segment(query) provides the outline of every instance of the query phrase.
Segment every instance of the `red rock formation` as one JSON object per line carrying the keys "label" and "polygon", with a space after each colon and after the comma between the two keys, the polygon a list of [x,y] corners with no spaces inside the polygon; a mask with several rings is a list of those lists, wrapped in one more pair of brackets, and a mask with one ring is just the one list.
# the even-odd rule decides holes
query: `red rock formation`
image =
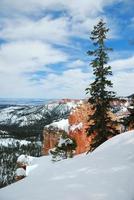
{"label": "red rock formation", "polygon": [[90,143],[91,141],[91,137],[87,137],[86,131],[89,126],[88,118],[91,114],[92,112],[91,108],[88,103],[84,103],[80,105],[70,114],[69,119],[70,129],[69,133],[70,137],[75,139],[76,143],[77,143],[76,154],[79,154],[85,152],[89,150]]}
{"label": "red rock formation", "polygon": [[[85,102],[84,102],[80,104],[74,109],[73,109],[68,118],[69,124],[69,133],[68,133],[70,137],[75,139],[76,143],[77,143],[76,154],[79,154],[88,151],[90,148],[91,141],[93,136],[87,137],[87,130],[92,122],[90,120],[90,124],[88,121],[89,115],[92,115],[93,111],[91,110],[91,106],[89,103]],[[55,128],[49,129],[51,128],[45,128],[44,131],[44,139],[42,153],[46,155],[47,155],[50,149],[55,147],[56,143],[57,143],[62,132],[62,130],[59,130]],[[113,119],[119,119],[124,115],[124,111],[120,113],[116,117],[114,114],[110,113],[110,115]],[[123,105],[127,102],[125,101],[121,101],[121,102],[118,100],[111,103],[115,106],[120,106],[122,103]],[[121,125],[120,125],[117,127],[122,133],[123,129]],[[69,101],[67,100],[62,100],[65,101]]]}
{"label": "red rock formation", "polygon": [[50,149],[54,148],[56,144],[57,144],[61,134],[63,133],[63,131],[58,129],[59,128],[49,127],[47,128],[45,128],[43,134],[43,142],[42,151],[42,155],[48,155]]}
{"label": "red rock formation", "polygon": [[[88,103],[84,102],[86,103],[82,103],[70,113],[70,115],[68,119],[69,121],[69,133],[68,133],[71,138],[75,139],[76,143],[77,143],[76,154],[79,154],[85,152],[89,150],[90,143],[91,141],[91,137],[87,137],[86,132],[86,131],[89,126],[88,120],[88,116],[92,113],[91,109]],[[50,149],[54,148],[58,141],[60,136],[61,135],[63,131],[51,126],[49,127],[44,129],[43,136],[43,141],[42,153],[43,155],[47,155]]]}

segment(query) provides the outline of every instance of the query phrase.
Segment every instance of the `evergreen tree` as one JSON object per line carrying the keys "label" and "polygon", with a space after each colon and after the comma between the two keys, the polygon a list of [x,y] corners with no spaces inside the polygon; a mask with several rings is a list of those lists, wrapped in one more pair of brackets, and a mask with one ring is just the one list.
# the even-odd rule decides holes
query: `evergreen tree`
{"label": "evergreen tree", "polygon": [[117,134],[117,130],[114,127],[115,121],[112,120],[109,114],[109,113],[111,109],[111,104],[110,106],[111,101],[115,96],[114,92],[109,90],[113,85],[111,81],[107,78],[111,75],[112,75],[111,66],[107,65],[109,58],[107,53],[113,49],[107,47],[105,42],[107,37],[107,33],[110,29],[106,28],[106,24],[101,19],[97,25],[96,25],[91,33],[91,37],[90,38],[93,42],[93,50],[88,50],[88,55],[94,57],[90,64],[93,69],[93,73],[95,78],[94,82],[90,84],[90,85],[86,90],[86,94],[90,93],[90,96],[89,101],[92,105],[93,113],[94,114],[88,118],[93,121],[93,123],[90,127],[87,134],[88,136],[94,134],[94,135],[91,146],[91,150],[93,150],[98,146],[114,135]]}
{"label": "evergreen tree", "polygon": [[61,136],[57,145],[56,145],[54,149],[50,150],[50,152],[52,155],[52,161],[60,161],[60,160],[69,158],[73,157],[73,150],[75,150],[77,145],[76,144],[75,140],[71,139],[67,134],[68,133],[63,132]]}

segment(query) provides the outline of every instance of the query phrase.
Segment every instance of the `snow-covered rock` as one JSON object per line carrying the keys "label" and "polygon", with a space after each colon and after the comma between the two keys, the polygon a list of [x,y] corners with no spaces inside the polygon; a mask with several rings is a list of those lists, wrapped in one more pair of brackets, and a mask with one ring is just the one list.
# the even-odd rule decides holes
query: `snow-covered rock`
{"label": "snow-covered rock", "polygon": [[59,144],[58,142],[58,147],[62,147],[62,145],[68,146],[66,145],[71,144],[74,142],[69,138],[65,138],[65,139],[61,137],[60,136]]}
{"label": "snow-covered rock", "polygon": [[133,190],[134,182],[134,131],[130,131],[119,135],[112,138],[107,141],[99,147],[92,153],[87,155],[83,154],[71,159],[61,161],[55,164],[51,163],[49,156],[41,157],[36,160],[37,166],[27,178],[20,181],[14,184],[8,186],[0,190],[0,199],[3,200],[45,200],[84,200],[127,200],[132,200],[134,197],[134,188]]}
{"label": "snow-covered rock", "polygon": [[25,176],[27,176],[33,169],[37,167],[37,164],[35,163],[37,159],[37,158],[31,156],[25,155],[24,156],[23,154],[19,156],[17,160],[17,165],[20,166],[17,170],[20,169],[24,169],[25,171]]}
{"label": "snow-covered rock", "polygon": [[22,168],[17,168],[16,172],[15,173],[16,176],[19,177],[25,177],[26,175],[26,171]]}
{"label": "snow-covered rock", "polygon": [[26,166],[31,164],[31,162],[33,159],[33,157],[27,155],[23,155],[23,154],[19,156],[17,160],[17,163],[19,163],[23,165],[27,165]]}
{"label": "snow-covered rock", "polygon": [[81,121],[79,124],[75,124],[71,126],[70,127],[70,131],[73,131],[77,129],[79,130],[83,127],[83,123]]}
{"label": "snow-covered rock", "polygon": [[55,122],[52,123],[44,127],[48,128],[51,127],[57,128],[63,130],[68,133],[69,125],[68,119],[62,119],[62,120]]}

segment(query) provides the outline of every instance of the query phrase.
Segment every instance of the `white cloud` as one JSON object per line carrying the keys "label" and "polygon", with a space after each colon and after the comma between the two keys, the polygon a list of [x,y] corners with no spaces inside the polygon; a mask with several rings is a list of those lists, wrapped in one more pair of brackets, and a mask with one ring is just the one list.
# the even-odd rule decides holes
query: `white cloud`
{"label": "white cloud", "polygon": [[[43,94],[46,94],[44,89],[41,84],[39,84],[36,82],[32,81],[33,76],[29,72],[33,72],[35,76],[37,71],[42,71],[51,73],[49,72],[53,71],[49,67],[48,65],[55,64],[60,62],[64,62],[68,60],[68,55],[57,49],[56,49],[50,45],[37,41],[16,41],[18,42],[13,42],[1,45],[0,50],[0,96],[3,97],[44,97],[48,97]],[[27,74],[27,77],[25,73],[29,73],[29,77]]]}
{"label": "white cloud", "polygon": [[38,36],[39,38],[43,38],[43,34],[45,38],[49,40],[47,41],[53,40],[57,38],[59,42],[60,36],[63,41],[63,38],[67,38],[67,35],[73,35],[81,37],[87,33],[91,30],[93,26],[98,20],[101,16],[105,18],[107,17],[102,16],[104,13],[104,8],[109,5],[115,2],[120,2],[120,0],[99,0],[95,1],[85,0],[73,0],[75,1],[69,0],[27,0],[20,1],[16,0],[12,0],[12,2],[9,0],[1,0],[1,5],[0,9],[1,13],[8,13],[9,16],[15,15],[16,18],[20,18],[25,16],[29,17],[30,15],[35,16],[37,15],[42,16],[42,12],[46,16],[48,11],[60,11],[62,16],[59,16],[58,19],[50,19],[46,17],[44,19],[34,22],[27,19],[19,20],[13,24],[9,21],[8,26],[7,25],[1,33],[3,37],[11,38],[28,37],[34,38]]}
{"label": "white cloud", "polygon": [[8,98],[13,97],[33,97],[31,96],[34,90],[34,89],[31,85],[29,81],[21,75],[20,74],[4,73],[0,73],[0,97],[10,97]]}
{"label": "white cloud", "polygon": [[50,45],[37,41],[23,41],[19,42],[13,42],[1,45],[0,52],[0,72],[22,73],[27,72],[32,72],[40,70],[44,70],[45,71],[49,69],[45,67],[48,65],[67,61],[68,57],[66,54],[61,51],[57,49],[56,49]]}
{"label": "white cloud", "polygon": [[[72,55],[68,55],[64,53],[64,49],[59,50],[56,45],[58,44],[63,45],[70,45],[70,49],[74,45],[71,37],[84,37],[88,38],[88,34],[101,15],[108,22],[108,26],[113,26],[111,22],[114,19],[109,19],[105,17],[105,7],[113,3],[120,2],[124,0],[99,0],[95,1],[91,0],[24,0],[1,0],[0,5],[1,18],[0,21],[0,38],[6,40],[6,43],[2,44],[0,48],[0,86],[1,96],[10,97],[38,97],[55,98],[72,97],[77,98],[85,96],[85,89],[91,80],[92,75],[81,70],[83,66],[87,65],[83,60],[76,60],[71,63],[70,62],[69,58],[74,59]],[[120,87],[124,87],[127,93],[133,90],[131,85],[133,81],[129,80],[126,84],[126,78],[123,78],[125,73],[122,72],[120,77],[120,73],[113,77],[113,81],[119,94],[124,92]],[[114,70],[115,71],[128,69],[132,69],[134,66],[134,58],[133,56],[126,59],[117,60],[110,63]],[[37,83],[36,81],[31,81],[32,77],[26,77],[23,73],[34,72],[34,76],[36,76],[36,72],[40,70],[50,72]],[[66,62],[71,64],[63,66],[65,67],[72,68],[64,71],[57,70],[60,74],[52,72],[48,65],[61,63],[59,62]],[[111,29],[115,30],[111,33],[111,37],[115,37],[117,28],[116,25]],[[133,78],[133,74],[128,73],[127,78]],[[60,13],[54,14],[50,11],[60,11]],[[69,54],[72,54],[68,51]]]}
{"label": "white cloud", "polygon": [[111,62],[110,65],[111,65],[113,70],[116,71],[121,70],[134,69],[134,56],[129,57],[124,59],[119,59]]}
{"label": "white cloud", "polygon": [[113,76],[112,81],[114,84],[114,91],[118,92],[117,93],[117,95],[122,96],[126,96],[130,95],[134,93],[134,72],[119,72],[117,73]]}
{"label": "white cloud", "polygon": [[80,68],[85,66],[86,68],[88,64],[85,62],[79,59],[77,60],[75,60],[71,62],[66,66],[69,68]]}
{"label": "white cloud", "polygon": [[[62,72],[60,75],[52,73],[49,74],[42,79],[40,80],[39,84],[33,81],[34,82],[29,81],[26,77],[22,77],[21,75],[14,74],[12,77],[9,73],[4,74],[0,74],[0,86],[1,96],[8,97],[32,97],[53,98],[67,98],[65,97],[72,98],[80,98],[85,97],[85,88],[87,87],[90,80],[90,75],[91,74],[82,72],[80,69],[72,69]],[[8,78],[8,81],[4,81],[7,80]]]}
{"label": "white cloud", "polygon": [[50,3],[54,3],[54,0],[50,0],[45,2],[46,1],[36,0],[30,0],[26,1],[26,0],[21,1],[15,0],[9,1],[11,0],[1,0],[1,12],[5,14],[5,12],[9,12],[11,11],[10,15],[13,15],[19,12],[20,13],[24,13],[22,14],[26,13],[37,12],[39,10],[43,10],[41,9],[45,6],[47,8],[52,4]]}
{"label": "white cloud", "polygon": [[114,72],[114,76],[112,77],[112,81],[114,84],[114,89],[117,93],[117,95],[122,96],[126,96],[130,95],[134,93],[134,86],[134,56],[129,57],[124,59],[119,59],[111,62],[110,65],[111,65]]}
{"label": "white cloud", "polygon": [[0,38],[8,40],[42,40],[43,42],[56,43],[60,43],[62,44],[67,43],[69,34],[68,26],[68,22],[66,18],[62,17],[57,19],[53,19],[49,16],[47,16],[35,21],[35,20],[30,19],[25,17],[21,18],[17,18],[13,20],[11,19],[7,19],[3,21],[3,28],[1,28],[0,33]]}
{"label": "white cloud", "polygon": [[114,51],[111,51],[111,53],[109,53],[109,56],[111,61],[110,62],[112,63],[114,61],[125,59],[132,57],[133,57],[134,53],[134,51],[130,49],[125,49],[121,50],[117,51],[118,50]]}
{"label": "white cloud", "polygon": [[82,72],[80,69],[72,69],[64,71],[61,75],[52,74],[48,75],[48,77],[44,80],[42,80],[42,84],[44,88],[45,92],[46,90],[48,95],[49,94],[51,98],[56,97],[61,98],[65,97],[74,98],[80,98],[85,96],[85,88],[87,87],[90,80],[90,75],[91,74]]}
{"label": "white cloud", "polygon": [[[32,97],[53,98],[67,98],[65,97],[72,98],[84,98],[85,96],[85,88],[93,81],[92,76],[89,71],[85,72],[84,72],[80,69],[75,68],[73,69],[69,69],[59,74],[54,74],[56,73],[52,72],[49,73],[39,81],[38,82],[29,80],[26,76],[22,76],[21,74],[13,73],[14,74],[7,72],[0,73],[0,86],[1,96],[10,97]],[[133,89],[134,81],[134,71],[129,72],[120,71],[116,72],[115,72],[113,77],[111,77],[114,86],[113,90],[117,92],[117,95],[124,96],[134,93],[134,87]]]}
{"label": "white cloud", "polygon": [[15,14],[15,11],[21,13],[35,13],[35,14],[42,10],[68,10],[72,15],[77,16],[90,15],[94,15],[99,12],[102,11],[104,6],[109,5],[114,2],[120,2],[120,0],[108,0],[110,1],[104,0],[90,1],[88,0],[73,0],[75,1],[69,0],[28,0],[29,1],[25,0],[21,1],[15,0],[9,1],[11,0],[1,0],[1,12],[11,11],[14,12],[10,14]]}

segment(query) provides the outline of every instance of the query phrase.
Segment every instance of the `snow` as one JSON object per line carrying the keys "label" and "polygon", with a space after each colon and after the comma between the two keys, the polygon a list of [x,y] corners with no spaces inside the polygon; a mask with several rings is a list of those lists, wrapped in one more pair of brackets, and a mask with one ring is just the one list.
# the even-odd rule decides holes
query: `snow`
{"label": "snow", "polygon": [[59,144],[58,142],[58,147],[60,147],[64,144],[66,147],[68,144],[72,144],[74,142],[69,138],[65,138],[65,139],[61,137],[60,136]]}
{"label": "snow", "polygon": [[5,135],[9,133],[6,131],[0,130],[0,134],[5,134]]}
{"label": "snow", "polygon": [[16,176],[24,176],[25,178],[26,174],[26,171],[22,168],[18,168],[15,173]]}
{"label": "snow", "polygon": [[[26,176],[28,176],[31,172],[31,171],[35,169],[38,165],[36,162],[37,158],[31,156],[25,155],[24,156],[23,154],[19,156],[17,160],[17,163],[20,163],[26,165],[25,177]],[[18,169],[20,169],[19,167]]]}
{"label": "snow", "polygon": [[134,109],[134,106],[129,106],[129,109]]}
{"label": "snow", "polygon": [[77,129],[79,130],[82,129],[83,125],[83,123],[81,121],[80,123],[75,125],[75,124],[71,126],[70,127],[70,131],[73,131]]}
{"label": "snow", "polygon": [[18,141],[20,145],[27,145],[31,142],[24,140],[19,140],[11,138],[1,138],[0,141],[0,145],[2,146],[9,147],[7,146],[12,145],[16,146],[16,145]]}
{"label": "snow", "polygon": [[71,159],[64,160],[56,163],[52,163],[49,156],[39,158],[34,161],[37,165],[30,173],[26,178],[19,181],[0,190],[0,199],[3,200],[45,200],[85,200],[130,200],[134,199],[134,143],[134,131],[131,131],[121,134],[110,139],[103,144],[92,153],[87,155],[83,154],[75,157]]}
{"label": "snow", "polygon": [[32,106],[28,105],[18,106],[11,106],[4,108],[0,108],[0,124],[6,124],[10,125],[15,124],[20,126],[21,127],[30,125],[35,123],[35,122],[40,120],[44,118],[48,113],[51,115],[53,114],[53,111],[57,113],[60,117],[61,115],[63,119],[64,117],[62,116],[69,114],[73,108],[77,107],[78,102],[73,101],[65,103],[60,103],[60,101],[56,101],[58,102],[54,102],[43,105]]}
{"label": "snow", "polygon": [[21,163],[26,165],[30,165],[33,159],[33,157],[27,155],[23,155],[23,154],[19,156],[17,160],[18,163]]}
{"label": "snow", "polygon": [[76,108],[78,103],[77,103],[73,101],[71,102],[67,102],[67,106],[70,110]]}
{"label": "snow", "polygon": [[127,112],[128,111],[127,107],[122,107],[122,112]]}
{"label": "snow", "polygon": [[44,127],[50,128],[48,127],[55,127],[59,129],[63,130],[68,133],[69,125],[68,119],[63,119],[57,122],[54,122]]}
{"label": "snow", "polygon": [[38,165],[36,164],[32,164],[34,165],[30,165],[26,167],[26,176],[28,176],[34,169],[38,167]]}

